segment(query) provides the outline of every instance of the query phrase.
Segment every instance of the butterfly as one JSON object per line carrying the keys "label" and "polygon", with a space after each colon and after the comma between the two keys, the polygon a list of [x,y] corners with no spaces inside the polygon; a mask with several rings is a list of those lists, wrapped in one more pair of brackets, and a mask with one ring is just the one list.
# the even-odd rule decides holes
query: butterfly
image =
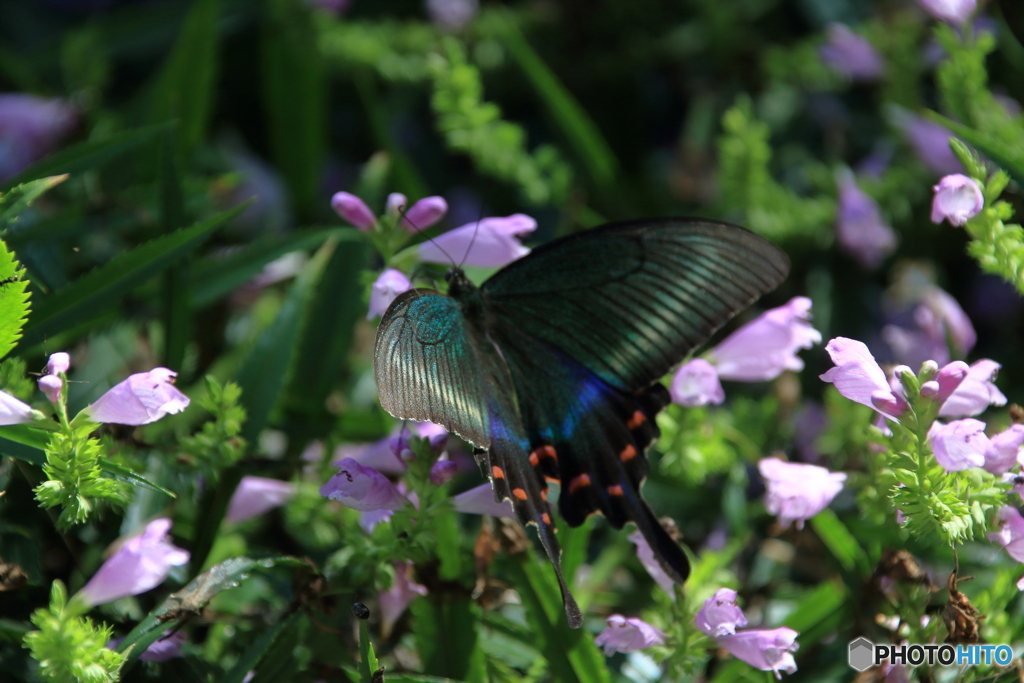
{"label": "butterfly", "polygon": [[669,402],[669,393],[659,380],[734,315],[777,286],[788,274],[789,260],[779,248],[741,227],[698,219],[653,219],[613,223],[548,242],[497,272],[477,288],[457,266],[446,273],[447,295],[428,289],[412,289],[397,297],[383,316],[376,335],[374,370],[381,405],[394,417],[439,423],[476,447],[477,459],[491,480],[497,500],[510,500],[519,523],[533,524],[557,576],[569,625],[578,629],[583,617],[562,576],[559,547],[547,497],[549,481],[560,484],[558,506],[562,519],[573,528],[598,511],[617,529],[632,521],[649,544],[665,573],[682,584],[690,571],[685,553],[664,529],[641,496],[640,487],[649,469],[644,453],[660,434],[654,418]]}

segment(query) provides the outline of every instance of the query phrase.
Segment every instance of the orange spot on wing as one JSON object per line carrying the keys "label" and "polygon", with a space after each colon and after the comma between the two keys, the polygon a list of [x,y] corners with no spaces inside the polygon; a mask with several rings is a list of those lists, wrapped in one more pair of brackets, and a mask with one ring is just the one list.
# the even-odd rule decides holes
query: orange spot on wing
{"label": "orange spot on wing", "polygon": [[548,495],[547,490],[543,489],[542,489],[540,493],[542,500],[547,501],[548,499]]}
{"label": "orange spot on wing", "polygon": [[492,466],[492,472],[494,479],[505,479],[505,474],[501,467],[497,466]]}
{"label": "orange spot on wing", "polygon": [[647,420],[646,416],[641,410],[636,410],[630,419],[627,423],[627,427],[631,430],[633,430],[637,428]]}
{"label": "orange spot on wing", "polygon": [[623,462],[627,462],[634,458],[637,454],[635,447],[631,444],[626,446],[620,454],[620,460]]}
{"label": "orange spot on wing", "polygon": [[559,478],[546,475],[544,476],[545,480],[550,483],[561,484],[561,482]]}
{"label": "orange spot on wing", "polygon": [[521,488],[514,488],[512,491],[513,494],[517,499],[525,501],[528,497],[526,491]]}
{"label": "orange spot on wing", "polygon": [[624,492],[622,486],[618,485],[614,485],[607,488],[608,494],[615,496],[623,496]]}
{"label": "orange spot on wing", "polygon": [[539,458],[536,452],[531,452],[529,456],[529,461],[532,466],[536,467],[539,463]]}
{"label": "orange spot on wing", "polygon": [[533,455],[537,455],[538,460],[542,458],[551,458],[557,462],[557,454],[555,448],[550,445],[544,445],[534,450],[531,454],[531,463]]}
{"label": "orange spot on wing", "polygon": [[591,482],[589,475],[585,474],[581,474],[570,481],[569,488],[570,493],[574,493],[578,488],[590,486]]}
{"label": "orange spot on wing", "polygon": [[551,519],[549,514],[545,512],[546,513],[542,513],[541,517],[543,521],[546,525],[551,525]]}

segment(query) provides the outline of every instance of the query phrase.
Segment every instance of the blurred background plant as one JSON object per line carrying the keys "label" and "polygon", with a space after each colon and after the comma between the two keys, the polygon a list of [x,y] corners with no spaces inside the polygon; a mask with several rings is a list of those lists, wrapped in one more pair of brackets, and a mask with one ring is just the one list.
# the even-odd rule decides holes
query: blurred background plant
{"label": "blurred background plant", "polygon": [[[846,644],[861,634],[877,642],[940,642],[954,544],[985,642],[1022,645],[1020,474],[1024,235],[1013,219],[1024,180],[1024,5],[1012,0],[939,0],[529,1],[425,0],[0,0],[0,463],[0,679],[15,681],[362,681],[459,681],[764,681],[773,669],[810,682],[851,680]],[[567,629],[553,575],[472,466],[471,447],[427,427],[399,424],[376,403],[372,371],[373,319],[404,288],[439,281],[448,262],[427,237],[457,257],[467,249],[459,225],[486,236],[487,251],[466,269],[477,282],[533,245],[610,220],[664,215],[696,215],[738,222],[784,247],[794,264],[788,281],[720,335],[676,377],[644,492],[656,513],[671,518],[693,560],[694,572],[682,591],[662,582],[643,545],[594,517],[577,529],[559,528],[565,572],[587,617],[581,631]],[[184,397],[144,421],[87,419],[105,399],[161,367],[173,370]],[[881,404],[827,385],[854,361],[836,352],[836,338],[865,341]],[[987,393],[975,412],[943,413],[930,384],[953,375]],[[759,372],[737,364],[772,323],[792,335]],[[935,669],[872,669],[857,681],[939,680]],[[934,425],[993,447],[952,456]],[[144,581],[130,567],[152,547],[172,559]],[[1016,672],[979,666],[959,680],[1016,680]],[[119,594],[94,598],[111,567],[123,572]],[[801,476],[830,494],[803,501]],[[732,620],[706,619],[709,598]],[[70,352],[70,367],[54,367],[56,352]],[[904,418],[889,430],[879,413]]]}

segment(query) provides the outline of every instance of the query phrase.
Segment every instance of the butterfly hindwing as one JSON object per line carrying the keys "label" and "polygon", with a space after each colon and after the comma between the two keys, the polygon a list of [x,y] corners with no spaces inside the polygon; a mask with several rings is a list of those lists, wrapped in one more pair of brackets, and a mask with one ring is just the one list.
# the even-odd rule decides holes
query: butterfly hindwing
{"label": "butterfly hindwing", "polygon": [[759,236],[736,226],[699,220],[663,219],[610,224],[548,243],[498,272],[481,287],[488,312],[507,323],[559,348],[613,386],[629,390],[643,389],[660,378],[733,316],[780,283],[788,271],[788,260],[783,252]]}

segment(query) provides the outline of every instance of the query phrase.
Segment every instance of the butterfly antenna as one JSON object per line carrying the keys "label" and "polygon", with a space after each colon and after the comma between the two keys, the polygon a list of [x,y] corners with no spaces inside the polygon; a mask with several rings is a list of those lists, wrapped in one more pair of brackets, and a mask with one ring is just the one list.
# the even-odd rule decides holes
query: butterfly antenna
{"label": "butterfly antenna", "polygon": [[[405,221],[409,223],[417,233],[423,233],[422,229],[410,220],[407,216],[409,208],[401,208],[399,211],[401,221]],[[454,260],[450,254],[444,249],[438,241],[428,235],[427,234],[427,239],[437,247],[448,259],[454,266]]]}
{"label": "butterfly antenna", "polygon": [[473,247],[479,231],[479,227],[482,220],[485,209],[485,205],[483,199],[481,199],[481,208],[474,229],[473,235],[469,244],[463,256],[462,261],[458,264],[458,268],[461,269],[470,254]]}

